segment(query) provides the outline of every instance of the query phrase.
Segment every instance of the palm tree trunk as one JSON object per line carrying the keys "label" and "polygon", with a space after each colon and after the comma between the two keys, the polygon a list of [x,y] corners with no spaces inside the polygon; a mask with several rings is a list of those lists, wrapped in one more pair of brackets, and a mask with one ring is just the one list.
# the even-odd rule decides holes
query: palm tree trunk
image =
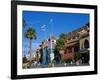
{"label": "palm tree trunk", "polygon": [[29,50],[30,53],[30,64],[32,60],[32,39],[30,39],[30,44],[29,42],[30,47],[29,45],[30,51]]}

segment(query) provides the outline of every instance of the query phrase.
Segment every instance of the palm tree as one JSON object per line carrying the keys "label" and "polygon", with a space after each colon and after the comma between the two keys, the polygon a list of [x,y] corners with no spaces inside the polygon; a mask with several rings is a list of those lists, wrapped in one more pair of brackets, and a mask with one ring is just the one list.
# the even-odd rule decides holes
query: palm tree
{"label": "palm tree", "polygon": [[26,25],[26,22],[24,18],[23,20],[23,24],[22,25],[24,29]]}
{"label": "palm tree", "polygon": [[36,32],[34,28],[32,27],[28,28],[28,29],[25,33],[25,37],[29,39],[29,46],[30,44],[29,49],[30,57],[30,61],[31,63],[32,51],[32,42],[35,38],[36,40]]}
{"label": "palm tree", "polygon": [[[24,34],[24,30],[26,25],[26,22],[24,18],[22,19],[22,29],[23,29],[23,34]],[[24,51],[23,51],[23,55],[24,55]],[[24,50],[24,49],[23,49]]]}

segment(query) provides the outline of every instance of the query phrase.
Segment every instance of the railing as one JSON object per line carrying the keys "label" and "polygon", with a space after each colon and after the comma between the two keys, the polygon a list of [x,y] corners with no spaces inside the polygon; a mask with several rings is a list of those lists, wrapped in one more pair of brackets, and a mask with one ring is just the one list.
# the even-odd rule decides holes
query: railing
{"label": "railing", "polygon": [[79,40],[78,36],[77,38],[73,39],[67,40],[67,43],[69,43]]}

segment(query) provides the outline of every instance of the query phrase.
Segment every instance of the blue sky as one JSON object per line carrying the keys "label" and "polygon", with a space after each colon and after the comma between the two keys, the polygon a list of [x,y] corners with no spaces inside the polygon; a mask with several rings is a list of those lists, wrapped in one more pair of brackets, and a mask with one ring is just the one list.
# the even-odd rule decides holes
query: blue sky
{"label": "blue sky", "polygon": [[[89,14],[75,13],[68,13],[52,12],[44,12],[28,11],[23,11],[23,18],[25,19],[26,23],[25,29],[24,27],[23,29],[23,33],[32,25],[35,30],[36,30],[37,38],[36,40],[33,40],[32,47],[34,53],[35,51],[35,50],[43,40],[48,38],[50,36],[51,32],[54,36],[59,37],[60,34],[63,33],[67,33],[72,31],[83,26],[87,23],[89,22]],[[27,38],[23,37],[23,45],[25,54],[27,54],[29,50],[29,40]]]}

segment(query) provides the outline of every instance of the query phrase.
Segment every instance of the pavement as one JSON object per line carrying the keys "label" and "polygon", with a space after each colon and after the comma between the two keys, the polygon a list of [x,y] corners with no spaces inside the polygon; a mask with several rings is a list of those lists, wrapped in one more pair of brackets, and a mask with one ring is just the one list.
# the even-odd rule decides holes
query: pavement
{"label": "pavement", "polygon": [[89,64],[82,64],[76,65],[75,63],[73,64],[66,64],[62,63],[58,64],[53,64],[52,66],[50,65],[36,64],[34,66],[34,63],[32,63],[30,68],[44,68],[57,67],[66,67],[79,66],[89,66]]}

